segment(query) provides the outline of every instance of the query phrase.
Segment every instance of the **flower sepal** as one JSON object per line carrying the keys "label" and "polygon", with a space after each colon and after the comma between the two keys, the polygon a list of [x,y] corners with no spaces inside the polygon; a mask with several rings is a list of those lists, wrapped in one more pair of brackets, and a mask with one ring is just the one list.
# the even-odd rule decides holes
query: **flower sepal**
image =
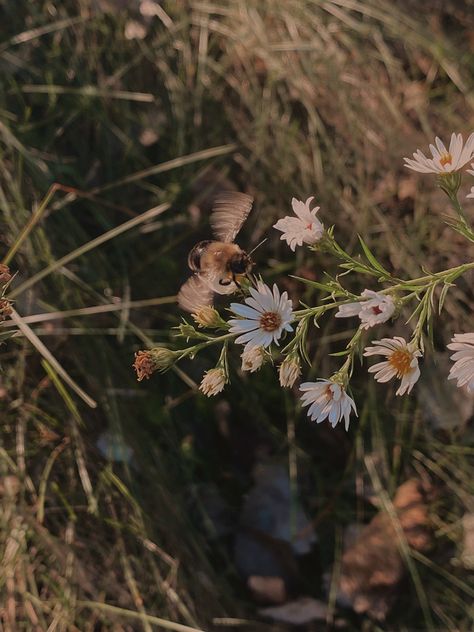
{"label": "flower sepal", "polygon": [[436,183],[450,198],[454,198],[457,194],[459,190],[461,183],[462,177],[461,172],[457,171],[455,172],[451,172],[439,174],[436,177]]}

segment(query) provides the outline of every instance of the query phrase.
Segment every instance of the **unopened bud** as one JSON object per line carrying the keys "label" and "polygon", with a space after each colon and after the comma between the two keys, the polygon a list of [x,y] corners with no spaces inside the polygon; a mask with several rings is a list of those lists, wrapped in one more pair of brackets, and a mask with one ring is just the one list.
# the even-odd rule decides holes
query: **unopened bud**
{"label": "unopened bud", "polygon": [[221,318],[217,310],[211,306],[206,305],[199,308],[192,316],[197,325],[202,328],[219,328],[225,325],[225,321]]}
{"label": "unopened bud", "polygon": [[227,382],[227,377],[225,372],[223,368],[214,368],[206,372],[203,378],[199,389],[208,397],[214,396],[223,390],[224,387]]}
{"label": "unopened bud", "polygon": [[301,366],[299,358],[297,355],[288,355],[284,360],[279,369],[279,379],[281,387],[291,388],[294,384],[301,374]]}
{"label": "unopened bud", "polygon": [[259,346],[260,347],[252,347],[248,348],[246,347],[241,355],[242,363],[242,371],[247,371],[254,372],[258,370],[262,365],[265,359],[265,352],[263,347]]}

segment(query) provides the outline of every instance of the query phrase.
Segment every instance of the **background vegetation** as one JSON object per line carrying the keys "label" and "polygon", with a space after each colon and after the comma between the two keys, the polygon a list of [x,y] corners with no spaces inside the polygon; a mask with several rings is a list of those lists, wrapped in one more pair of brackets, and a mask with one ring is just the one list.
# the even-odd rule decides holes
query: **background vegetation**
{"label": "background vegetation", "polygon": [[[287,211],[291,197],[316,196],[325,226],[335,224],[338,239],[356,250],[358,232],[398,276],[453,265],[468,255],[460,239],[439,221],[447,202],[429,178],[415,176],[402,168],[402,159],[438,135],[472,131],[474,57],[471,1],[299,0],[144,1],[108,0],[2,0],[1,9],[0,194],[2,252],[7,253],[32,217],[39,219],[13,258],[15,308],[72,377],[99,404],[93,410],[76,396],[22,334],[2,346],[1,400],[0,619],[4,630],[151,630],[159,623],[172,630],[172,621],[208,630],[231,624],[250,630],[271,628],[259,619],[232,558],[232,535],[216,536],[205,497],[216,491],[234,522],[258,460],[298,464],[300,493],[319,536],[319,551],[309,555],[299,576],[301,592],[322,597],[321,570],[328,571],[340,556],[343,526],[367,520],[374,513],[358,493],[367,485],[366,456],[377,460],[380,484],[390,494],[415,471],[433,478],[441,490],[431,508],[436,540],[430,558],[415,558],[404,595],[383,629],[428,629],[427,615],[440,630],[471,630],[474,581],[459,565],[460,517],[472,507],[473,428],[454,410],[439,386],[445,378],[430,368],[417,397],[399,401],[361,375],[354,382],[361,415],[348,432],[312,425],[280,389],[271,366],[251,378],[236,376],[224,396],[228,410],[196,394],[196,384],[215,359],[207,356],[138,385],[131,367],[134,352],[155,340],[173,340],[168,332],[181,318],[172,298],[186,275],[186,253],[194,241],[209,234],[207,216],[212,195],[220,188],[235,188],[255,195],[255,209],[240,240],[249,249],[268,237],[254,256],[264,279],[286,285],[295,298],[312,298],[289,274],[302,274],[317,279],[329,262],[300,250],[294,258],[270,226]],[[329,374],[333,360],[327,356],[351,333],[329,319],[316,335],[309,378]],[[472,277],[458,287],[436,344],[441,345],[453,331],[472,331]],[[120,438],[134,452],[130,463],[107,460],[96,445],[99,438],[110,446]],[[381,629],[380,624],[346,615],[346,629]],[[44,206],[40,206],[53,183],[60,183]],[[129,231],[114,229],[137,217]],[[90,241],[112,230],[97,247]]]}

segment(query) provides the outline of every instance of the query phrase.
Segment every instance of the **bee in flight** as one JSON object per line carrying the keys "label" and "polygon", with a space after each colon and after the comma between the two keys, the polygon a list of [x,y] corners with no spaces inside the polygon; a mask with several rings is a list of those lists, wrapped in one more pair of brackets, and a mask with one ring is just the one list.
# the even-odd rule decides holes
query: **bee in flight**
{"label": "bee in flight", "polygon": [[188,256],[188,267],[195,273],[181,286],[178,296],[178,303],[182,309],[192,313],[201,307],[213,304],[213,294],[231,294],[240,288],[239,278],[249,273],[253,267],[253,263],[249,255],[233,242],[252,208],[253,199],[250,195],[231,191],[221,193],[215,198],[211,213],[210,222],[216,240],[207,240],[199,242],[193,247]]}

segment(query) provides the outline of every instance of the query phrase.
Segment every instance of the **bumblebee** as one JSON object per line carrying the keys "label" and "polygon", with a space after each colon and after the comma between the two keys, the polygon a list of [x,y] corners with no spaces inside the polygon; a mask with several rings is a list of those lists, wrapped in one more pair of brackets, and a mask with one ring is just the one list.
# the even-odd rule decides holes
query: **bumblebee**
{"label": "bumblebee", "polygon": [[201,241],[193,247],[188,256],[188,266],[194,273],[182,286],[178,294],[178,302],[181,308],[192,313],[200,307],[207,305],[212,305],[214,294],[230,294],[240,288],[239,278],[250,273],[253,263],[249,255],[234,242],[237,235],[249,214],[253,204],[253,198],[243,193],[231,192],[223,192],[215,199],[211,214],[210,222],[214,234],[217,239]]}

